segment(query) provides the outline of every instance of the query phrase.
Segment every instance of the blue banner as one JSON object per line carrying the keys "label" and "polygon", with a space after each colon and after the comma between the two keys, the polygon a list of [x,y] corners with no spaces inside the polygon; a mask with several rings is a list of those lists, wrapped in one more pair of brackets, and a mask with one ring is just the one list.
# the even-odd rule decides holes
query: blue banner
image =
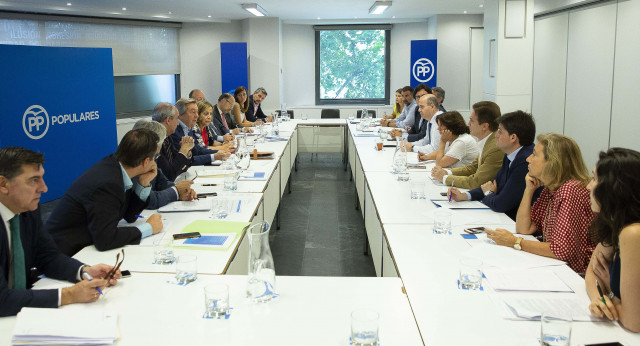
{"label": "blue banner", "polygon": [[410,83],[411,87],[415,87],[419,84],[425,84],[433,88],[437,85],[437,40],[411,40]]}
{"label": "blue banner", "polygon": [[72,182],[88,168],[103,157],[115,151],[117,143],[112,55],[110,48],[74,48],[0,45],[2,60],[0,67],[1,84],[0,103],[4,106],[0,116],[0,147],[19,146],[44,153],[45,159],[45,182],[50,190],[42,196],[41,203],[60,198]]}
{"label": "blue banner", "polygon": [[223,93],[228,92],[232,94],[238,86],[243,86],[248,89],[248,69],[247,46],[247,42],[220,42],[221,60],[221,84]]}

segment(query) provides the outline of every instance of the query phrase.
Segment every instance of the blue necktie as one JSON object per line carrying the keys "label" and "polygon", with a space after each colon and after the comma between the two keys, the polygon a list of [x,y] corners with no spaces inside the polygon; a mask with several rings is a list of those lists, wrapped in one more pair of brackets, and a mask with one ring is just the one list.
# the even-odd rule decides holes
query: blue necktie
{"label": "blue necktie", "polygon": [[14,282],[14,289],[26,289],[26,281],[25,264],[24,253],[21,240],[20,231],[20,224],[19,215],[20,214],[16,215],[10,220],[11,240],[13,252],[13,260]]}

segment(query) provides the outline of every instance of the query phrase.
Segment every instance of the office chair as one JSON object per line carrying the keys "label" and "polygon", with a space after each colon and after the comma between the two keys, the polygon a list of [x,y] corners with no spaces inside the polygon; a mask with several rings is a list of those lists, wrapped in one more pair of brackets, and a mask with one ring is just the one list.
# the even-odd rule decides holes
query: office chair
{"label": "office chair", "polygon": [[322,109],[321,112],[321,118],[324,119],[336,119],[340,118],[340,113],[339,109]]}

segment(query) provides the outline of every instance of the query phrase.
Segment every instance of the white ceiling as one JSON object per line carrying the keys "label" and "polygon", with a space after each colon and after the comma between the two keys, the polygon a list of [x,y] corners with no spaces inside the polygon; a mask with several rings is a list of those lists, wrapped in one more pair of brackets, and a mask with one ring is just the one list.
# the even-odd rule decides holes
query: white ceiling
{"label": "white ceiling", "polygon": [[465,10],[469,14],[482,14],[484,0],[394,0],[391,8],[381,15],[369,15],[368,10],[376,0],[185,0],[181,1],[157,0],[0,0],[0,11],[10,11],[40,13],[59,15],[79,15],[84,16],[180,22],[224,22],[245,19],[253,16],[241,8],[242,3],[256,2],[267,11],[270,17],[278,17],[286,22],[292,23],[363,22],[398,22],[425,19],[436,14],[463,14]]}

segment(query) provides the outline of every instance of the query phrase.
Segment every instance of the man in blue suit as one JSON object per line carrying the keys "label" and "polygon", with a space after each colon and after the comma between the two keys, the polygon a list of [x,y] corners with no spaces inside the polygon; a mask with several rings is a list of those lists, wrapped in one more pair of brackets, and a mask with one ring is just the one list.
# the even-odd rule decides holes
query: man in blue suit
{"label": "man in blue suit", "polygon": [[255,90],[250,99],[250,103],[245,115],[247,121],[254,122],[259,120],[264,121],[272,121],[272,117],[265,114],[262,110],[261,106],[261,102],[267,97],[267,92],[264,88],[260,87]]}
{"label": "man in blue suit", "polygon": [[[7,147],[0,149],[0,317],[15,315],[24,307],[54,308],[66,304],[95,301],[100,297],[96,288],[101,288],[109,284],[115,284],[117,279],[121,277],[119,271],[115,274],[115,279],[108,283],[104,278],[113,267],[103,264],[86,266],[82,263],[61,253],[48,233],[43,230],[39,209],[39,201],[42,193],[48,191],[44,179],[44,155],[19,147]],[[34,281],[29,269],[34,268],[48,277],[77,283],[70,287],[58,289],[31,290]],[[94,281],[82,280],[82,271],[93,277]]]}
{"label": "man in blue suit", "polygon": [[[180,98],[175,105],[179,113],[178,119],[179,123],[174,133],[169,136],[175,150],[180,150],[182,137],[190,134],[191,129],[196,123],[198,116],[198,108],[195,100],[190,98]],[[224,160],[229,157],[230,152],[225,150],[218,151],[201,146],[197,143],[195,143],[191,151],[193,158],[192,165],[202,165],[209,164],[216,160]]]}
{"label": "man in blue suit", "polygon": [[535,123],[531,115],[522,111],[516,111],[502,115],[499,119],[499,126],[496,136],[497,141],[496,146],[505,153],[502,165],[494,180],[486,183],[477,188],[464,193],[460,192],[457,188],[450,188],[449,194],[455,201],[474,200],[479,200],[496,212],[505,212],[510,218],[515,219],[525,187],[525,177],[528,172],[528,164],[526,160],[532,153],[534,145],[535,131]]}

